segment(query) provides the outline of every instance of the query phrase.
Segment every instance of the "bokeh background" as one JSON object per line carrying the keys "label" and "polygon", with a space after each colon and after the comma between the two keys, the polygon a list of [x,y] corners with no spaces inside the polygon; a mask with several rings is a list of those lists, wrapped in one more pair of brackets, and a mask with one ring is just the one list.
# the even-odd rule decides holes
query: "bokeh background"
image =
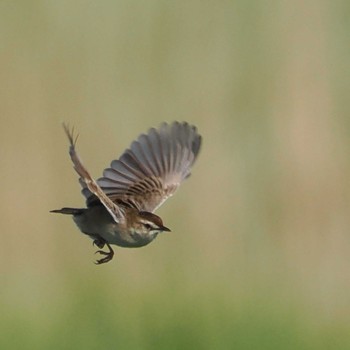
{"label": "bokeh background", "polygon": [[[348,1],[158,1],[42,1],[0,1],[0,152],[1,156],[0,247],[0,348],[9,349],[350,349],[350,220],[349,101],[350,75],[350,7]],[[202,151],[190,178],[158,212],[173,232],[159,237],[153,244],[141,249],[116,249],[116,259],[103,266],[95,266],[92,242],[82,235],[69,217],[49,214],[49,210],[69,206],[84,207],[84,201],[67,153],[67,141],[61,127],[62,120],[75,126],[80,134],[78,149],[85,164],[95,177],[142,132],[165,121],[185,120],[196,125],[204,139]]]}

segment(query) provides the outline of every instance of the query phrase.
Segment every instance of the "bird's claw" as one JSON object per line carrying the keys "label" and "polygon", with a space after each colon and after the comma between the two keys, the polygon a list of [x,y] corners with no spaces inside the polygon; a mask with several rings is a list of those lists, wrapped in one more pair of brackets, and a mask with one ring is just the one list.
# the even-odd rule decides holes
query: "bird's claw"
{"label": "bird's claw", "polygon": [[109,252],[107,252],[100,250],[98,250],[94,253],[96,254],[98,253],[102,255],[105,255],[105,257],[96,261],[95,264],[98,265],[109,262],[109,261],[113,259],[114,253],[114,252],[108,243],[106,243],[109,249]]}
{"label": "bird's claw", "polygon": [[106,255],[106,256],[110,255],[110,252],[106,252],[101,250],[98,250],[94,253],[97,254],[98,253],[102,255]]}
{"label": "bird's claw", "polygon": [[98,265],[109,262],[111,259],[112,261],[113,256],[114,255],[112,255],[108,253],[104,255],[106,255],[107,256],[103,258],[95,261],[94,263],[97,265]]}

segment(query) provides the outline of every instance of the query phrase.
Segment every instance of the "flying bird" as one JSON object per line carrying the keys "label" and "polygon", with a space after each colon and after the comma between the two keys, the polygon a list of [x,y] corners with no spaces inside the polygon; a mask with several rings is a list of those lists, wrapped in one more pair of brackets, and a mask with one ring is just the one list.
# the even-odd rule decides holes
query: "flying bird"
{"label": "flying bird", "polygon": [[[170,231],[163,223],[162,219],[154,213],[169,197],[173,195],[183,181],[190,176],[191,168],[199,153],[201,145],[201,137],[198,133],[196,127],[185,122],[174,122],[170,124],[162,123],[158,129],[152,128],[145,134],[141,134],[119,158],[112,161],[110,167],[105,169],[101,178],[94,180],[79,158],[76,149],[77,136],[74,135],[74,130],[63,124],[64,130],[70,143],[69,152],[75,170],[80,177],[79,181],[82,187],[82,193],[86,200],[86,208],[72,208],[66,207],[50,212],[72,215],[74,221],[81,231],[92,239],[94,244],[99,248],[96,252],[103,256],[94,263],[99,264],[106,263],[113,259],[114,253],[111,245],[116,245],[122,247],[142,247],[153,241],[159,233]],[[108,251],[101,250],[106,246]]]}

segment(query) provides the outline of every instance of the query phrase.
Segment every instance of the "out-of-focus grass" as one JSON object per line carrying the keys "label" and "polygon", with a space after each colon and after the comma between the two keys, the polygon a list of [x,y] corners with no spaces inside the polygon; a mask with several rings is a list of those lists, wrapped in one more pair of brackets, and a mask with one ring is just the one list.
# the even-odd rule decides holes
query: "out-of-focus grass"
{"label": "out-of-focus grass", "polygon": [[342,324],[312,327],[301,309],[291,308],[268,296],[258,296],[236,300],[227,293],[220,293],[213,287],[191,294],[177,292],[175,298],[173,290],[165,287],[151,288],[141,294],[137,291],[110,292],[101,286],[97,287],[90,283],[72,283],[74,287],[68,295],[63,295],[67,302],[56,310],[45,310],[51,317],[47,320],[38,319],[36,314],[24,314],[18,310],[14,313],[5,306],[3,309],[9,317],[2,325],[2,346],[7,348],[36,349],[55,348],[77,348],[98,349],[105,347],[113,347],[152,349],[156,348],[183,349],[201,348],[205,349],[218,348],[222,349],[236,347],[242,349],[327,349],[331,348],[347,349],[350,344],[346,325]]}
{"label": "out-of-focus grass", "polygon": [[[0,141],[2,196],[0,203],[0,309],[0,347],[6,349],[45,349],[49,348],[194,349],[350,349],[349,208],[349,85],[348,4],[344,1],[314,3],[241,1],[210,3],[191,1],[185,3],[152,1],[133,3],[129,1],[101,2],[4,2],[0,3],[0,79]],[[188,120],[196,125],[203,136],[203,150],[190,178],[159,212],[173,233],[161,235],[151,246],[136,250],[116,249],[116,259],[106,266],[94,266],[91,242],[81,235],[68,217],[48,214],[49,209],[84,205],[67,153],[67,142],[60,126],[62,120],[74,124],[80,133],[78,149],[89,170],[97,177],[112,159],[118,156],[139,133],[166,120]]]}

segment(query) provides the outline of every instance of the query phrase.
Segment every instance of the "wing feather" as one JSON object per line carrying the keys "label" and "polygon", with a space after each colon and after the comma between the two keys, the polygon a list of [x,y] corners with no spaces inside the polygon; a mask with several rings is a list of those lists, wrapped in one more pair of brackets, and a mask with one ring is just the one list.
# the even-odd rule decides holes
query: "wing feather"
{"label": "wing feather", "polygon": [[[177,190],[183,180],[190,175],[191,168],[199,153],[201,144],[201,137],[198,133],[196,127],[185,123],[173,122],[172,124],[162,123],[158,129],[151,128],[147,134],[141,134],[121,156],[118,160],[113,160],[109,168],[105,169],[101,178],[96,181],[100,187],[113,202],[122,201],[135,207],[139,210],[153,212],[168,198]],[[85,183],[81,181],[83,188],[82,193],[86,197],[88,205],[93,205],[97,199],[86,187]]]}

